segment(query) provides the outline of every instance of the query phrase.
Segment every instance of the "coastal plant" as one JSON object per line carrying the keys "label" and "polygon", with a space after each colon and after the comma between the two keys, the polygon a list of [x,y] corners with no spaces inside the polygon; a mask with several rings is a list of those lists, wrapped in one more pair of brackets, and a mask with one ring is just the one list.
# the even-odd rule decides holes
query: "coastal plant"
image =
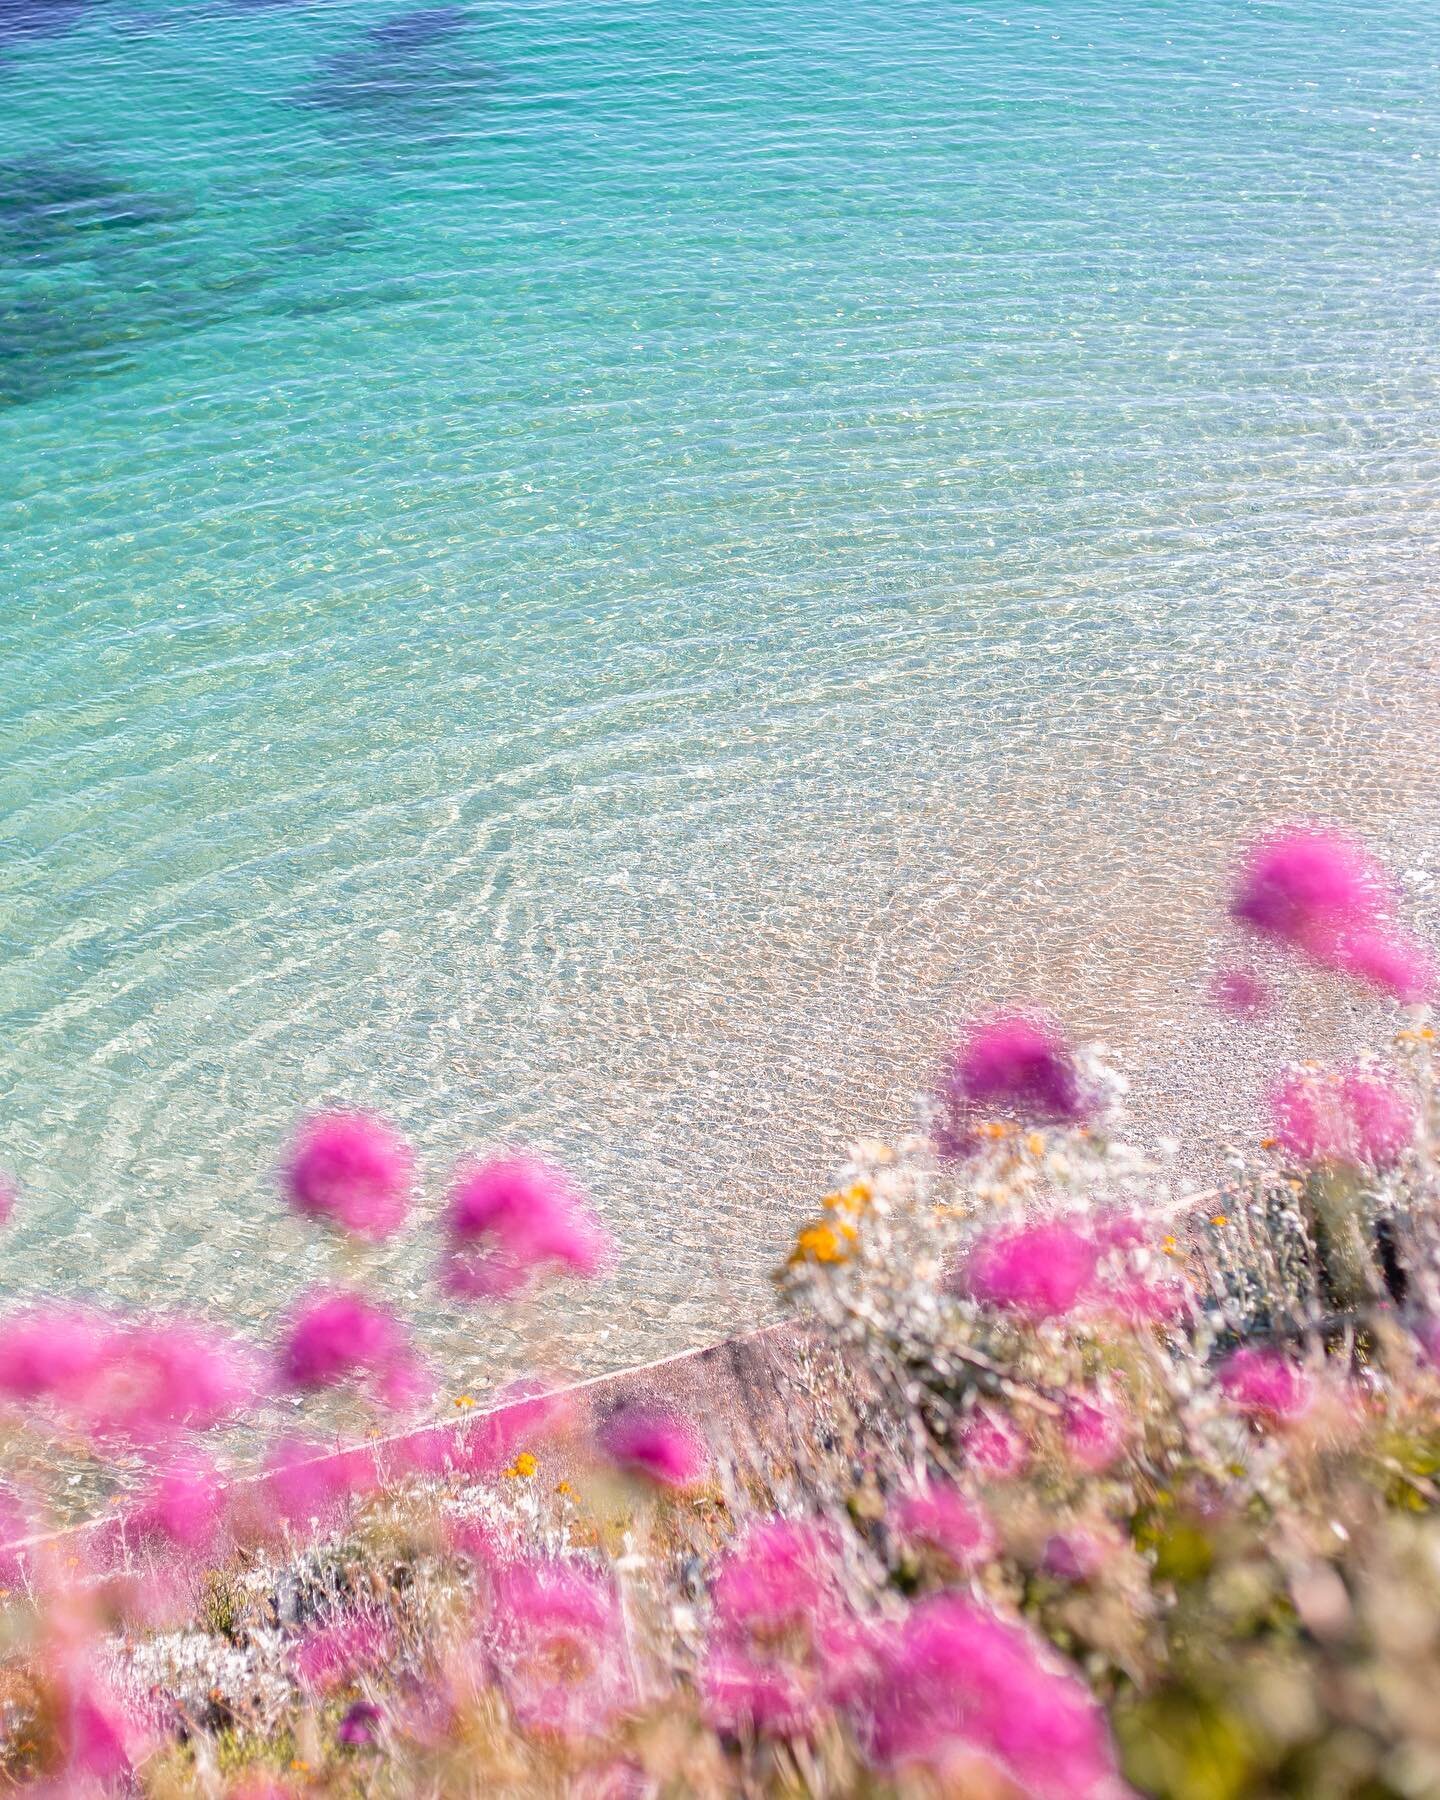
{"label": "coastal plant", "polygon": [[[1342,1064],[1274,1068],[1266,1135],[1205,1188],[1125,1134],[1125,1080],[1110,1059],[1037,1009],[977,1017],[960,1031],[908,1136],[859,1144],[776,1274],[792,1323],[708,1411],[706,1386],[550,1392],[542,1375],[446,1424],[431,1411],[437,1384],[361,1263],[364,1247],[407,1228],[420,1176],[408,1145],[368,1114],[327,1114],[303,1124],[281,1168],[282,1193],[300,1218],[346,1245],[345,1278],[302,1296],[267,1349],[194,1324],[50,1304],[0,1320],[0,1381],[10,1445],[0,1763],[8,1779],[56,1793],[723,1795],[1213,1800],[1404,1800],[1440,1794],[1440,1292],[1440,1116],[1429,1015],[1434,959],[1399,921],[1398,894],[1370,853],[1336,832],[1308,825],[1265,834],[1238,860],[1216,1005],[1259,1028],[1292,980],[1344,980],[1375,1009],[1374,1053]],[[510,1149],[451,1173],[435,1253],[440,1286],[478,1310],[535,1297],[546,1281],[593,1277],[614,1254],[601,1220],[570,1175]],[[118,1499],[104,1523],[69,1537],[44,1536],[45,1480],[62,1447]],[[356,1410],[342,1444],[297,1433],[291,1403],[341,1397]],[[236,1480],[215,1437],[241,1416],[266,1440],[259,1470]]]}

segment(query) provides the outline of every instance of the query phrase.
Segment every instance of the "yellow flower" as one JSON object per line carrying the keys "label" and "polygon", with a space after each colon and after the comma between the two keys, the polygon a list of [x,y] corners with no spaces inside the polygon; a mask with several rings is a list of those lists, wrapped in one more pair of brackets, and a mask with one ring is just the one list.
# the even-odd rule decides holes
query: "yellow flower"
{"label": "yellow flower", "polygon": [[575,1492],[571,1484],[567,1481],[562,1479],[556,1486],[554,1490],[555,1493],[567,1496],[573,1496]]}
{"label": "yellow flower", "polygon": [[832,1224],[826,1221],[818,1221],[807,1226],[798,1233],[789,1261],[793,1265],[809,1260],[825,1264],[833,1264],[845,1260],[848,1253],[846,1243],[859,1237],[856,1228],[847,1222]]}
{"label": "yellow flower", "polygon": [[527,1451],[518,1454],[513,1463],[505,1472],[508,1477],[529,1479],[534,1476],[538,1466],[538,1460],[534,1454]]}
{"label": "yellow flower", "polygon": [[1165,1254],[1173,1256],[1178,1255],[1179,1252],[1176,1240],[1173,1236],[1167,1235],[1162,1241],[1161,1247]]}
{"label": "yellow flower", "polygon": [[454,1405],[458,1408],[470,1408],[474,1407],[476,1403],[473,1397],[467,1394],[463,1394],[455,1398]]}
{"label": "yellow flower", "polygon": [[1218,1213],[1211,1216],[1210,1223],[1215,1226],[1222,1227],[1228,1225],[1228,1216],[1223,1213]]}
{"label": "yellow flower", "polygon": [[1040,1133],[1031,1131],[1026,1137],[1026,1147],[1031,1155],[1038,1157],[1044,1153],[1044,1139]]}

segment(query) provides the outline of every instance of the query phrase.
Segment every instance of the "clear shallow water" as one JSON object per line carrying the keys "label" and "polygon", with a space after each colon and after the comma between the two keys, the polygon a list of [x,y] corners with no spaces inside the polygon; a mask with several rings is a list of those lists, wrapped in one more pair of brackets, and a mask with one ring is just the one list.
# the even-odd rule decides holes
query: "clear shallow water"
{"label": "clear shallow water", "polygon": [[[1062,0],[976,6],[825,0],[455,5],[0,0],[0,1155],[27,1187],[2,1284],[267,1314],[318,1266],[316,1247],[277,1213],[267,1173],[294,1113],[322,1101],[377,1104],[418,1138],[433,1211],[456,1152],[518,1138],[565,1157],[589,1181],[626,1248],[613,1281],[555,1301],[543,1322],[559,1355],[589,1368],[660,1354],[757,1316],[767,1264],[847,1132],[903,1123],[953,1007],[1038,993],[1129,1047],[1150,1031],[1166,1048],[1137,1101],[1148,1124],[1187,1132],[1218,1088],[1221,1123],[1244,1127],[1262,1053],[1207,1018],[1201,998],[1219,863],[1255,815],[1317,810],[1366,824],[1399,851],[1423,909],[1439,872],[1432,619],[1440,439],[1440,41],[1426,3],[1123,4]],[[391,1278],[438,1340],[461,1338],[482,1379],[528,1354],[509,1320],[471,1328],[437,1305],[415,1244],[394,1251]],[[1351,1029],[1345,1001],[1307,994],[1280,1044]]]}

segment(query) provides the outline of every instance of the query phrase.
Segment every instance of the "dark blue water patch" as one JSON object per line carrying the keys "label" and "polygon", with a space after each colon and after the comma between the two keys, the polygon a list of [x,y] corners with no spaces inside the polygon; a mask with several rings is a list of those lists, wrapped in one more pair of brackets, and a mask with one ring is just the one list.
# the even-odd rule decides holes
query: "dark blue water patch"
{"label": "dark blue water patch", "polygon": [[86,0],[0,0],[0,54],[7,47],[23,40],[60,35],[76,23],[84,12]]}
{"label": "dark blue water patch", "polygon": [[318,67],[314,77],[295,97],[296,104],[317,111],[329,130],[421,141],[444,137],[463,125],[482,105],[498,79],[494,67],[474,57],[460,41],[472,23],[460,6],[438,6],[407,10],[368,28],[359,43],[326,59]]}
{"label": "dark blue water patch", "polygon": [[194,208],[183,195],[142,190],[106,168],[72,157],[39,155],[0,163],[0,267],[34,266],[95,257],[107,238],[159,228],[172,229],[186,220]]}

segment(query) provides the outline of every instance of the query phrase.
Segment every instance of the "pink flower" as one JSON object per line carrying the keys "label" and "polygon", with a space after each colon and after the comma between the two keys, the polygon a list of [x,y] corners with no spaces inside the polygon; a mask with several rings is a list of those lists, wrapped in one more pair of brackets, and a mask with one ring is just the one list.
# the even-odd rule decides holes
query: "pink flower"
{"label": "pink flower", "polygon": [[1010,1423],[985,1408],[977,1408],[962,1433],[962,1448],[967,1461],[985,1480],[1004,1480],[1021,1473],[1029,1463],[1029,1451],[1023,1439]]}
{"label": "pink flower", "polygon": [[1271,1003],[1270,991],[1266,983],[1258,976],[1248,971],[1237,969],[1223,969],[1217,972],[1211,984],[1211,995],[1216,1005],[1223,1011],[1240,1018],[1254,1018],[1269,1010]]}
{"label": "pink flower", "polygon": [[380,1666],[390,1654],[391,1640],[387,1629],[375,1618],[349,1617],[331,1621],[308,1632],[299,1642],[293,1651],[293,1664],[299,1684],[313,1692],[326,1693],[346,1684],[361,1672]]}
{"label": "pink flower", "polygon": [[598,1272],[610,1253],[611,1241],[583,1198],[561,1171],[536,1158],[493,1160],[464,1172],[452,1190],[446,1221],[449,1248],[443,1273],[449,1292],[468,1298],[510,1298],[522,1291],[534,1274],[553,1266],[589,1276]]}
{"label": "pink flower", "polygon": [[1090,1109],[1072,1051],[1061,1036],[1045,1022],[1014,1013],[971,1023],[956,1051],[944,1091],[951,1115],[946,1135],[947,1148],[959,1155],[974,1147],[970,1129],[981,1116],[1000,1114],[1031,1125],[1082,1123]]}
{"label": "pink flower", "polygon": [[706,1717],[714,1729],[726,1732],[794,1736],[807,1731],[819,1711],[816,1688],[807,1668],[775,1658],[759,1659],[746,1648],[722,1643],[710,1647],[701,1668],[701,1689]]}
{"label": "pink flower", "polygon": [[1270,1091],[1270,1104],[1275,1137],[1287,1152],[1306,1164],[1341,1163],[1384,1170],[1395,1166],[1413,1139],[1417,1121],[1415,1105],[1405,1091],[1383,1074],[1355,1065],[1339,1071],[1294,1070],[1286,1074]]}
{"label": "pink flower", "polygon": [[368,1471],[362,1458],[337,1454],[323,1445],[289,1438],[279,1441],[268,1458],[263,1490],[266,1514],[255,1521],[264,1531],[275,1517],[291,1527],[304,1527],[332,1517],[347,1499],[368,1485]]}
{"label": "pink flower", "polygon": [[691,1426],[667,1414],[635,1408],[623,1408],[606,1421],[597,1434],[601,1450],[621,1471],[644,1478],[659,1487],[677,1489],[691,1485],[703,1474],[708,1462],[707,1446]]}
{"label": "pink flower", "polygon": [[633,1697],[622,1653],[618,1596],[607,1580],[580,1564],[555,1560],[515,1562],[493,1575],[494,1601],[489,1637],[490,1657],[516,1716],[524,1725],[570,1736],[592,1735],[604,1730]]}
{"label": "pink flower", "polygon": [[835,1590],[835,1538],[828,1528],[811,1522],[774,1519],[752,1525],[723,1560],[711,1587],[718,1625],[726,1632],[746,1634],[773,1634],[814,1618]]}
{"label": "pink flower", "polygon": [[403,1224],[408,1207],[414,1156],[403,1140],[381,1121],[361,1113],[336,1112],[315,1117],[303,1125],[284,1172],[292,1207],[303,1216],[326,1220],[355,1235],[377,1241],[392,1235]]}
{"label": "pink flower", "polygon": [[1061,1433],[1065,1451],[1073,1465],[1090,1473],[1099,1473],[1113,1465],[1126,1445],[1124,1424],[1115,1407],[1094,1391],[1085,1395],[1075,1394],[1066,1399],[1061,1422]]}
{"label": "pink flower", "polygon": [[164,1471],[156,1480],[130,1522],[139,1536],[160,1538],[186,1551],[208,1551],[216,1540],[225,1512],[224,1479],[213,1466],[184,1460]]}
{"label": "pink flower", "polygon": [[1381,917],[1394,900],[1394,891],[1378,864],[1355,842],[1339,834],[1312,828],[1295,828],[1262,838],[1248,853],[1231,908],[1232,916],[1258,933],[1292,947],[1317,965],[1362,979],[1407,1003],[1426,999],[1436,990],[1436,968],[1428,952],[1419,943],[1386,925]]}
{"label": "pink flower", "polygon": [[1312,1386],[1304,1370],[1272,1351],[1248,1346],[1236,1350],[1218,1369],[1218,1385],[1234,1407],[1255,1422],[1273,1426],[1298,1418],[1308,1409],[1312,1398]]}
{"label": "pink flower", "polygon": [[1063,1316],[1092,1290],[1101,1249],[1093,1236],[1060,1219],[1040,1224],[1001,1228],[981,1238],[972,1251],[967,1273],[970,1290],[978,1300],[1020,1311],[1034,1318]]}
{"label": "pink flower", "polygon": [[1342,939],[1335,949],[1334,967],[1386,992],[1404,1004],[1412,1004],[1428,1000],[1436,992],[1437,974],[1434,959],[1418,941],[1400,932],[1364,930]]}
{"label": "pink flower", "polygon": [[9,1176],[0,1171],[0,1226],[8,1223],[13,1214],[18,1197],[18,1188]]}
{"label": "pink flower", "polygon": [[101,1315],[78,1308],[45,1306],[11,1316],[0,1328],[0,1394],[17,1401],[54,1400],[73,1402],[83,1394],[106,1357],[112,1331],[111,1321]]}
{"label": "pink flower", "polygon": [[774,1519],[754,1524],[724,1558],[712,1582],[714,1626],[700,1681],[708,1718],[716,1729],[732,1732],[798,1733],[808,1729],[824,1707],[845,1703],[874,1683],[875,1647],[870,1629],[850,1613],[839,1581],[837,1540],[828,1525]]}
{"label": "pink flower", "polygon": [[538,1389],[531,1380],[520,1380],[499,1391],[492,1409],[455,1437],[452,1456],[457,1467],[474,1476],[491,1474],[512,1462],[518,1451],[566,1430],[573,1423],[573,1408],[567,1394]]}
{"label": "pink flower", "polygon": [[1390,894],[1381,869],[1361,846],[1338,833],[1300,826],[1264,836],[1247,852],[1230,909],[1233,918],[1262,935],[1274,938],[1313,957],[1327,958],[1339,937],[1372,924]]}
{"label": "pink flower", "polygon": [[915,1605],[890,1647],[873,1705],[871,1730],[875,1757],[884,1766],[926,1765],[942,1774],[979,1755],[995,1760],[1035,1800],[1116,1800],[1122,1792],[1101,1711],[1081,1681],[1051,1662],[1042,1644],[1023,1626],[1003,1620],[968,1600],[948,1593]]}
{"label": "pink flower", "polygon": [[902,1499],[895,1510],[895,1526],[902,1536],[941,1552],[958,1570],[966,1571],[984,1564],[994,1552],[994,1535],[984,1511],[947,1483],[928,1483]]}
{"label": "pink flower", "polygon": [[1064,1581],[1077,1584],[1091,1581],[1115,1554],[1119,1546],[1116,1539],[1081,1526],[1052,1535],[1047,1541],[1043,1555],[1043,1566],[1051,1574]]}
{"label": "pink flower", "polygon": [[356,1701],[349,1708],[337,1727],[336,1736],[339,1743],[352,1747],[366,1747],[374,1745],[378,1740],[382,1717],[378,1706],[364,1701]]}
{"label": "pink flower", "polygon": [[282,1364],[285,1381],[294,1388],[330,1387],[353,1375],[372,1377],[385,1404],[400,1404],[424,1393],[426,1386],[422,1370],[399,1324],[386,1312],[354,1293],[339,1291],[313,1296],[303,1303],[291,1324],[283,1347]]}

